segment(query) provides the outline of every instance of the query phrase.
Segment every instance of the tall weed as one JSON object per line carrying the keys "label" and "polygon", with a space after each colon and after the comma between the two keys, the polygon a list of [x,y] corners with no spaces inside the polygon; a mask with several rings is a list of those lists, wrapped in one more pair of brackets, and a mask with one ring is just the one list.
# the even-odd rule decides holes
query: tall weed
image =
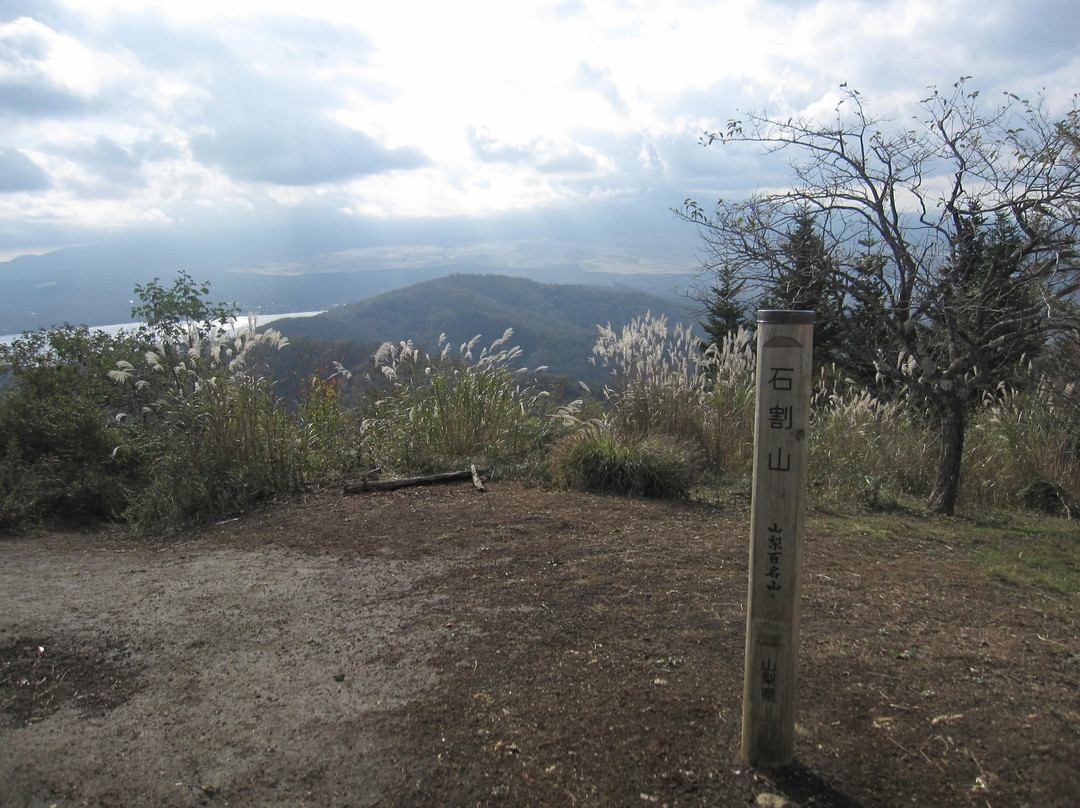
{"label": "tall weed", "polygon": [[1075,440],[1076,430],[1068,423],[1075,412],[1074,401],[1061,402],[1045,379],[1022,391],[1000,387],[996,394],[985,398],[982,408],[973,418],[967,434],[965,475],[962,496],[966,501],[1006,506],[1020,506],[1065,513],[1070,516],[1080,515],[1080,467],[1078,463],[1080,449]]}
{"label": "tall weed", "polygon": [[556,436],[558,424],[551,416],[546,394],[531,387],[527,369],[511,367],[521,356],[520,348],[506,346],[513,332],[508,328],[501,338],[475,356],[479,335],[455,350],[443,334],[434,355],[425,353],[409,342],[383,344],[374,358],[379,372],[390,382],[390,388],[371,403],[362,425],[371,463],[408,474],[436,471],[471,463],[520,471],[538,463],[543,450]]}
{"label": "tall weed", "polygon": [[257,345],[283,347],[288,343],[276,331],[257,332],[253,319],[233,334],[222,327],[190,328],[186,340],[171,342],[160,338],[145,354],[140,365],[124,360],[109,374],[116,383],[131,387],[142,399],[142,407],[117,419],[132,437],[126,446],[152,463],[147,484],[134,493],[126,515],[136,525],[153,529],[172,528],[237,512],[258,500],[303,486],[310,466],[311,445],[300,422],[289,414],[274,392],[272,384],[248,367],[248,358]]}
{"label": "tall weed", "polygon": [[894,506],[903,495],[924,496],[931,490],[935,474],[937,450],[932,434],[904,400],[884,401],[841,377],[831,367],[820,370],[813,394],[810,440],[809,485],[811,500],[821,505],[859,504],[877,508]]}
{"label": "tall weed", "polygon": [[746,475],[751,457],[754,408],[754,363],[750,335],[744,329],[728,336],[721,345],[714,345],[702,352],[690,329],[680,324],[669,330],[666,319],[646,314],[616,331],[609,325],[600,329],[592,360],[608,370],[609,381],[604,390],[611,428],[626,443],[662,437],[692,448],[708,471],[730,475]]}

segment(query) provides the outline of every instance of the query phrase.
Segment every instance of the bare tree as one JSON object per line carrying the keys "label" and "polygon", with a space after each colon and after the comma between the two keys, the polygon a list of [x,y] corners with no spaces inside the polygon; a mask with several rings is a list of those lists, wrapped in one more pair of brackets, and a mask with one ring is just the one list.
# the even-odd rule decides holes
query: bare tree
{"label": "bare tree", "polygon": [[[814,285],[820,319],[824,299],[830,324],[842,337],[835,355],[846,369],[882,393],[903,391],[940,424],[940,456],[930,506],[939,513],[953,513],[958,493],[967,414],[973,404],[1061,332],[1077,327],[1073,298],[1080,284],[1077,243],[1080,214],[1080,115],[1076,97],[1063,119],[1051,119],[1044,101],[1030,102],[1009,94],[988,112],[963,78],[947,92],[932,91],[906,126],[873,117],[859,92],[846,88],[831,123],[795,118],[780,120],[754,112],[729,122],[726,132],[705,133],[702,143],[759,143],[769,153],[788,152],[793,179],[790,190],[757,194],[737,203],[720,200],[711,211],[688,199],[675,213],[698,227],[706,249],[700,276],[705,283],[722,275],[761,295],[798,276]],[[791,272],[791,234],[811,217],[828,257],[816,262],[820,277]]]}

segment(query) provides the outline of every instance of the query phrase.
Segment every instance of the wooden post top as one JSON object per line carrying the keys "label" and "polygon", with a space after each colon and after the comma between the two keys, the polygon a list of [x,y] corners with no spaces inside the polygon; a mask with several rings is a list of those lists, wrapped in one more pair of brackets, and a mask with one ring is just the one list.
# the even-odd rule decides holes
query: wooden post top
{"label": "wooden post top", "polygon": [[781,325],[811,325],[815,323],[816,315],[815,311],[799,310],[757,310],[757,322]]}

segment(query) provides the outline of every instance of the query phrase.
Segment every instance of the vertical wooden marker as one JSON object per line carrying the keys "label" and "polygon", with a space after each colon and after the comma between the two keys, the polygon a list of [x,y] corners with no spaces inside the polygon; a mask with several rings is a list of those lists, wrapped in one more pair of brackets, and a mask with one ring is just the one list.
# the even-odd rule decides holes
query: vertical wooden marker
{"label": "vertical wooden marker", "polygon": [[800,599],[811,380],[811,359],[814,315],[812,311],[763,310],[758,312],[757,392],[749,574],[741,750],[742,762],[757,766],[778,767],[792,764],[794,756],[794,712],[800,608]]}

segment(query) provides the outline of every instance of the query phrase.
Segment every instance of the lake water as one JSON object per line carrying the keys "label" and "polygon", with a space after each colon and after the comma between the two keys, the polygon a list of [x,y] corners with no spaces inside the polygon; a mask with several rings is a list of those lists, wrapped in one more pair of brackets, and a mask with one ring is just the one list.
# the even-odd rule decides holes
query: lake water
{"label": "lake water", "polygon": [[[279,319],[294,317],[308,317],[323,313],[323,311],[311,311],[307,312],[280,313],[276,314],[257,314],[257,325],[264,325]],[[114,336],[122,330],[133,330],[142,324],[136,322],[91,326],[92,329],[104,332]],[[0,343],[9,344],[21,334],[0,335]],[[241,326],[246,326],[248,314],[244,314],[239,317],[237,321]]]}

